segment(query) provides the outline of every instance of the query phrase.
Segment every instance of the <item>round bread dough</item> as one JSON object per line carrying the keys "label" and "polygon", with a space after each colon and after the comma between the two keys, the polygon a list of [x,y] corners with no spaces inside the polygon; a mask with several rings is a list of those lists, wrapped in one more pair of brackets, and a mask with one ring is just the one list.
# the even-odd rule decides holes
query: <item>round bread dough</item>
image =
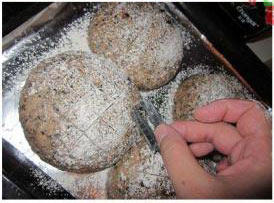
{"label": "round bread dough", "polygon": [[[251,97],[246,88],[235,78],[226,74],[222,73],[216,73],[212,74],[208,74],[194,75],[181,82],[175,94],[174,100],[173,119],[176,120],[193,120],[193,114],[195,109],[211,102],[218,99],[231,98],[246,99]],[[222,159],[221,155],[218,153],[214,153],[210,156],[199,159],[200,165],[208,172],[212,174],[216,174],[216,163]]]}
{"label": "round bread dough", "polygon": [[139,144],[133,147],[128,154],[124,156],[122,160],[112,169],[110,171],[108,180],[107,185],[107,189],[108,197],[114,199],[168,199],[175,198],[175,193],[173,187],[163,163],[161,156],[159,153],[154,154],[149,148],[143,139]]}
{"label": "round bread dough", "polygon": [[218,99],[231,98],[245,99],[250,97],[245,87],[235,78],[226,74],[222,73],[216,73],[212,74],[208,74],[194,75],[188,78],[181,83],[175,95],[174,100],[174,110],[173,114],[174,120],[192,120],[194,111],[198,107],[200,107]]}
{"label": "round bread dough", "polygon": [[174,19],[169,15],[155,3],[107,3],[100,9],[91,22],[89,30],[89,37],[88,39],[90,47],[93,52],[104,56],[112,60],[127,73],[129,77],[137,86],[140,90],[148,90],[157,88],[167,83],[176,75],[181,63],[183,55],[183,42],[181,30],[176,24]]}
{"label": "round bread dough", "polygon": [[21,93],[19,110],[20,120],[24,130],[26,138],[34,151],[39,155],[41,159],[62,170],[70,171],[79,173],[99,171],[115,164],[136,140],[134,123],[131,118],[131,109],[136,105],[139,100],[139,94],[137,90],[124,75],[112,62],[103,58],[83,52],[66,52],[43,61],[35,68],[31,71]]}

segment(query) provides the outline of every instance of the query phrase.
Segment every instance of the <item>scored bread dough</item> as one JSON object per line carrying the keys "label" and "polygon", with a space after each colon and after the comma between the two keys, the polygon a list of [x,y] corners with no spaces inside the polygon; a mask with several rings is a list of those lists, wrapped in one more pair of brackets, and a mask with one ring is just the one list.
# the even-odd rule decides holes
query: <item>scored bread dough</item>
{"label": "scored bread dough", "polygon": [[174,109],[173,114],[174,120],[189,120],[193,119],[193,114],[195,109],[211,102],[218,99],[230,98],[234,98],[243,99],[250,97],[246,88],[234,77],[228,75],[224,73],[216,73],[212,74],[208,74],[194,75],[181,82],[181,83],[176,92],[174,99]]}
{"label": "scored bread dough", "polygon": [[163,161],[159,153],[155,154],[150,150],[148,146],[144,140],[143,140],[132,148],[114,168],[110,170],[109,176],[107,184],[107,193],[109,198],[114,199],[171,199],[175,198],[175,192],[166,170],[164,166]]}
{"label": "scored bread dough", "polygon": [[20,96],[19,113],[20,120],[27,139],[31,147],[39,156],[43,160],[62,170],[70,171],[79,173],[92,172],[98,171],[114,165],[131,146],[135,142],[136,136],[134,123],[131,118],[131,110],[139,102],[139,94],[136,88],[128,81],[126,76],[110,61],[98,56],[82,52],[65,52],[54,57],[45,60],[38,64],[38,66],[31,70]]}
{"label": "scored bread dough", "polygon": [[119,68],[123,69],[128,75],[131,81],[136,84],[139,89],[144,90],[148,90],[157,88],[167,83],[175,76],[181,64],[183,53],[183,45],[182,32],[172,17],[168,15],[166,11],[162,9],[156,3],[108,3],[103,5],[91,21],[89,31],[89,35],[88,39],[90,48],[93,52],[109,58],[117,64]]}
{"label": "scored bread dough", "polygon": [[[227,98],[240,99],[246,99],[251,97],[246,88],[234,77],[228,75],[224,73],[216,73],[212,74],[201,74],[191,76],[185,80],[182,81],[177,90],[175,94],[174,100],[173,117],[174,120],[194,120],[193,115],[195,109],[202,106],[214,101],[214,100]],[[215,152],[209,157],[203,157],[199,159],[199,163],[208,173],[212,174],[216,174],[216,163],[222,159],[222,155],[216,152]]]}

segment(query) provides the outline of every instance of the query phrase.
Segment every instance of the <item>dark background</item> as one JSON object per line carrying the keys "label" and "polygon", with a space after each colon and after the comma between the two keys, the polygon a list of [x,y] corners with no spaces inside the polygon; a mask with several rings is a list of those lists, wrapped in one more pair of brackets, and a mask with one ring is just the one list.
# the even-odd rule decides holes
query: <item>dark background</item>
{"label": "dark background", "polygon": [[2,5],[2,37],[3,37],[13,30],[15,29],[33,16],[35,15],[48,6],[51,2],[40,3],[28,2],[23,2],[17,3],[19,2],[14,3],[10,2],[3,2]]}

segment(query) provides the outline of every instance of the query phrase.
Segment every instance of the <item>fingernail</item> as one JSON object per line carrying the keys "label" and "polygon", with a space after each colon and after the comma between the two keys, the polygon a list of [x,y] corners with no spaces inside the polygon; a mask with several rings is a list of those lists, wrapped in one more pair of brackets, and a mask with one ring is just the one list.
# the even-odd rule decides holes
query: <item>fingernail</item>
{"label": "fingernail", "polygon": [[166,137],[168,135],[167,126],[164,124],[160,124],[162,125],[159,125],[156,129],[154,133],[156,138],[157,143],[160,144],[164,137]]}

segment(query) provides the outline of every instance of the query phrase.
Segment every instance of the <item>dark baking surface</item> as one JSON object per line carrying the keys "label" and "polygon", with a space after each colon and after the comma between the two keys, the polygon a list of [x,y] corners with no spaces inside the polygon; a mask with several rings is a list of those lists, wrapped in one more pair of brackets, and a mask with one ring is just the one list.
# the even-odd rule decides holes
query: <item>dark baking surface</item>
{"label": "dark baking surface", "polygon": [[[31,176],[31,171],[35,170],[40,172],[39,173],[43,174],[43,179],[45,182],[52,181],[56,182],[52,179],[38,167],[10,144],[2,138],[2,160],[3,166],[2,166],[4,178],[2,179],[3,187],[3,198],[12,199],[58,199],[73,199],[75,198],[57,183],[57,188],[53,192],[51,189],[39,184],[36,184],[38,180],[32,174]],[[11,193],[10,188],[16,189],[15,193]]]}
{"label": "dark baking surface", "polygon": [[5,175],[2,175],[2,199],[32,199],[33,197],[24,191],[7,178]]}
{"label": "dark baking surface", "polygon": [[33,16],[35,15],[48,6],[52,2],[41,2],[37,3],[33,2],[20,2],[22,3],[14,2],[3,2],[2,5],[2,35],[3,37],[15,29]]}

